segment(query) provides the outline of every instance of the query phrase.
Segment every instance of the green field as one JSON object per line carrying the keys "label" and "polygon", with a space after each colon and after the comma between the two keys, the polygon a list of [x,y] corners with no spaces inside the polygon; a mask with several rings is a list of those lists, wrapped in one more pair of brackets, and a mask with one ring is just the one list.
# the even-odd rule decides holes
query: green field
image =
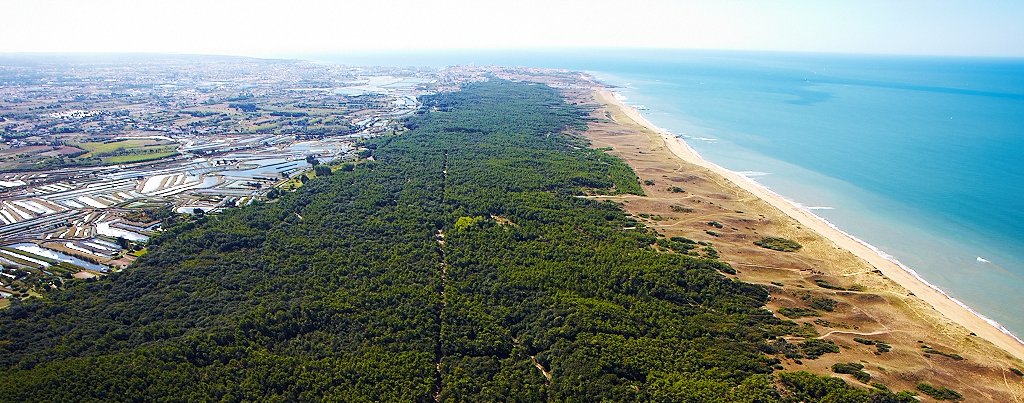
{"label": "green field", "polygon": [[154,146],[166,145],[169,143],[148,139],[125,139],[127,140],[107,141],[100,142],[100,141],[77,143],[73,145],[90,152],[85,156],[92,156],[114,152],[119,149],[142,149]]}
{"label": "green field", "polygon": [[102,158],[103,162],[115,164],[139,162],[156,160],[176,155],[176,144],[172,142],[152,139],[124,139],[126,140],[82,142],[73,145],[89,152],[81,157],[84,158],[95,157]]}
{"label": "green field", "polygon": [[150,161],[156,160],[178,155],[178,153],[174,151],[167,151],[163,152],[157,152],[142,154],[122,155],[104,158],[105,162],[117,164]]}

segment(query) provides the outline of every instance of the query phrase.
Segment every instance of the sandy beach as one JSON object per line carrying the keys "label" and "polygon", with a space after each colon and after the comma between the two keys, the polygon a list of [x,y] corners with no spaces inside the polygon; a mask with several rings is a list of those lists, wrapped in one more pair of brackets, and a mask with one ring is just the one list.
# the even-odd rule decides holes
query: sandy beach
{"label": "sandy beach", "polygon": [[680,159],[688,163],[702,167],[728,180],[737,186],[771,205],[796,221],[831,241],[836,246],[852,253],[869,264],[931,306],[942,315],[1011,354],[1019,359],[1024,359],[1024,345],[1012,336],[1005,333],[938,290],[924,282],[895,262],[885,257],[871,247],[847,234],[806,210],[801,208],[778,194],[735,172],[726,169],[704,159],[680,138],[657,127],[650,122],[636,109],[623,103],[608,90],[599,90],[598,96],[601,101],[616,107],[637,124],[660,135],[671,152]]}

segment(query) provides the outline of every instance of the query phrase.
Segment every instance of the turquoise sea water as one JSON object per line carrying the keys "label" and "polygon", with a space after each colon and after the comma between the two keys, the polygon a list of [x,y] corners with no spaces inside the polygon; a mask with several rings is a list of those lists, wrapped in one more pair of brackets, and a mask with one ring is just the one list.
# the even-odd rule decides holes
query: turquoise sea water
{"label": "turquoise sea water", "polygon": [[640,69],[601,70],[596,74],[621,85],[628,102],[647,106],[646,116],[654,123],[684,137],[704,157],[732,170],[749,173],[752,178],[794,201],[813,208],[814,213],[899,260],[929,282],[1020,336],[1024,331],[1024,61],[954,59],[746,54],[702,54]]}
{"label": "turquoise sea water", "polygon": [[704,157],[728,169],[741,172],[899,260],[930,283],[1018,335],[1024,335],[1024,60],[692,51],[573,51],[563,52],[333,56],[330,61],[357,64],[417,65],[478,64],[521,65],[585,70],[617,88],[630,104],[643,105],[643,114],[655,124],[682,137]]}

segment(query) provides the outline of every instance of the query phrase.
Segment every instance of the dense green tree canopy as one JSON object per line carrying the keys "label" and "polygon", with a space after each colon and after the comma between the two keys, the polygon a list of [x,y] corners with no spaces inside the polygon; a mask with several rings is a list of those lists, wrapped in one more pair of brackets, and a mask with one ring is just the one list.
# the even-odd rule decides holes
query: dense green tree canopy
{"label": "dense green tree canopy", "polygon": [[[495,81],[469,85],[461,91],[424,97],[425,112],[410,119],[407,133],[372,140],[374,162],[361,163],[314,180],[272,202],[241,208],[176,226],[152,241],[151,251],[126,271],[46,295],[45,300],[15,304],[0,315],[0,400],[164,400],[509,401],[760,401],[829,398],[845,401],[898,400],[891,394],[853,389],[842,382],[799,373],[780,378],[772,374],[781,337],[797,328],[762,308],[769,294],[761,287],[726,278],[727,265],[719,261],[657,250],[656,235],[628,217],[617,204],[578,197],[587,193],[642,193],[636,177],[624,163],[564,133],[583,124],[586,112],[566,103],[555,90],[541,85]],[[784,345],[796,355],[800,346]]]}

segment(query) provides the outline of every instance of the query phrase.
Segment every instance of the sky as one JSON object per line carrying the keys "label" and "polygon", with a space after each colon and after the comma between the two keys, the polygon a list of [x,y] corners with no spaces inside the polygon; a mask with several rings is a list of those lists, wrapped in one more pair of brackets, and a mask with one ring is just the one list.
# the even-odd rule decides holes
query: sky
{"label": "sky", "polygon": [[754,1],[718,0],[697,1],[677,0],[517,0],[513,1],[415,0],[338,1],[280,0],[1,0],[0,52],[155,52],[270,56],[336,52],[580,48],[670,48],[885,54],[1024,57],[1024,1],[1014,0],[762,0]]}

